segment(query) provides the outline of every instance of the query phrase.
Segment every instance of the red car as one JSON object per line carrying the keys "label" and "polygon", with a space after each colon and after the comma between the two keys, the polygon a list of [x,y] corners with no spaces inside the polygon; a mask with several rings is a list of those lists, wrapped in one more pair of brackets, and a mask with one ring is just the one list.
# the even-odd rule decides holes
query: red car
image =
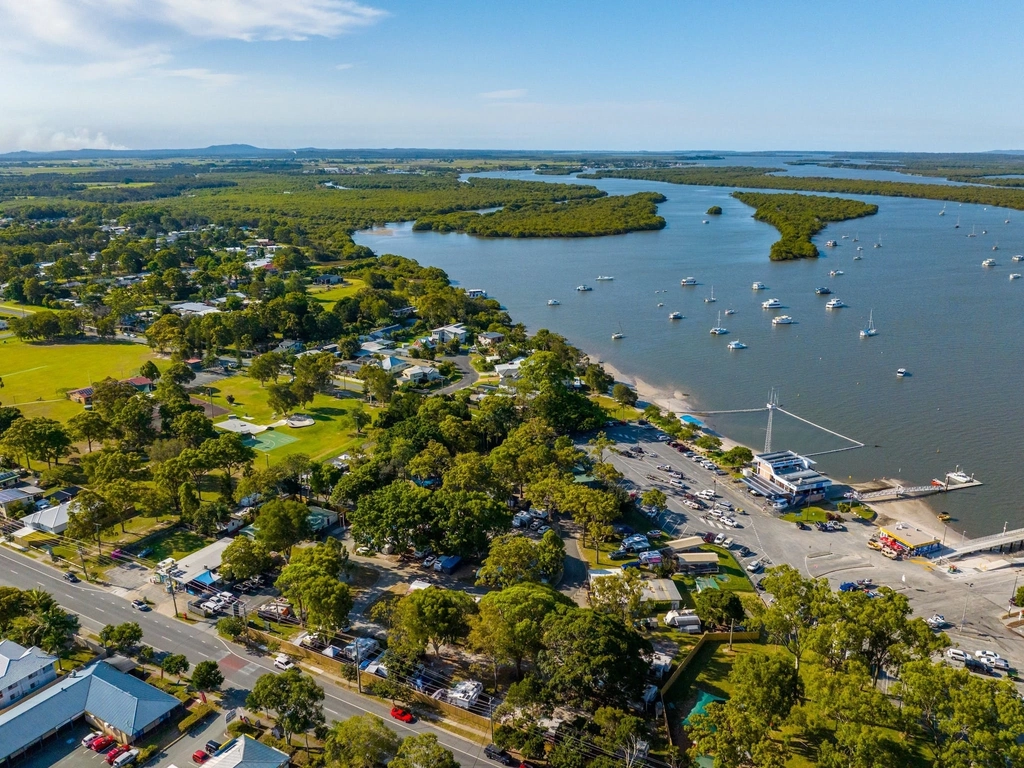
{"label": "red car", "polygon": [[114,738],[108,735],[105,735],[98,738],[89,744],[89,748],[96,752],[101,752],[107,749],[115,742]]}
{"label": "red car", "polygon": [[201,764],[208,760],[210,756],[205,750],[199,749],[194,752],[192,756],[192,760],[197,764]]}
{"label": "red car", "polygon": [[129,751],[130,747],[126,745],[118,745],[112,749],[106,754],[105,759],[108,765],[113,765],[115,759],[125,752]]}
{"label": "red car", "polygon": [[395,706],[390,711],[391,716],[396,719],[406,723],[413,723],[415,719],[411,712],[403,708]]}

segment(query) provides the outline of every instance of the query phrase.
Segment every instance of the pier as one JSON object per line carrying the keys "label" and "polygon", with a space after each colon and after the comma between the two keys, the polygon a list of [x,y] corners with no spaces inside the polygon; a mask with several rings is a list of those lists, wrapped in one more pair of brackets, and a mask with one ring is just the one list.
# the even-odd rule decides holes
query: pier
{"label": "pier", "polygon": [[982,482],[975,479],[973,475],[969,477],[960,472],[959,467],[953,472],[947,473],[944,480],[933,479],[930,485],[907,487],[899,485],[875,491],[863,492],[854,491],[847,497],[862,502],[879,501],[911,497],[919,497],[956,490],[982,486]]}
{"label": "pier", "polygon": [[1019,551],[1024,548],[1024,528],[1020,528],[965,541],[959,545],[948,547],[949,551],[938,560],[941,563],[960,558],[965,555],[982,552],[994,551],[1004,553]]}

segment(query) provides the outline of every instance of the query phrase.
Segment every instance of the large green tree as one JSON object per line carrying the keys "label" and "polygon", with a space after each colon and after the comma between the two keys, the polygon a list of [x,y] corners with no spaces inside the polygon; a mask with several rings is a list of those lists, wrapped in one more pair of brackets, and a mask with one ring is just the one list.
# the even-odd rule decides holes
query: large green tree
{"label": "large green tree", "polygon": [[381,718],[372,714],[365,714],[351,717],[345,720],[337,721],[331,726],[326,739],[324,752],[328,768],[376,768],[390,763],[397,754],[401,742],[397,734],[387,726]]}
{"label": "large green tree", "polygon": [[439,654],[441,646],[452,643],[468,634],[470,616],[476,613],[476,605],[471,595],[459,590],[450,590],[432,586],[425,589],[414,591],[401,600],[393,617],[393,631],[404,637],[421,639],[425,643],[430,643],[433,647],[435,655]]}

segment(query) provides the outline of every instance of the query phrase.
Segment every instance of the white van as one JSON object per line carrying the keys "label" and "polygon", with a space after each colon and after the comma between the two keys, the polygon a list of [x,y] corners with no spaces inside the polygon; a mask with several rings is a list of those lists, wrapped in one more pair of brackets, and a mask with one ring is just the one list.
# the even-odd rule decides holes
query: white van
{"label": "white van", "polygon": [[946,657],[951,660],[958,661],[962,663],[966,662],[969,657],[965,651],[957,648],[950,648],[946,650]]}
{"label": "white van", "polygon": [[113,768],[121,768],[135,762],[140,753],[139,749],[132,749],[117,757],[112,764]]}

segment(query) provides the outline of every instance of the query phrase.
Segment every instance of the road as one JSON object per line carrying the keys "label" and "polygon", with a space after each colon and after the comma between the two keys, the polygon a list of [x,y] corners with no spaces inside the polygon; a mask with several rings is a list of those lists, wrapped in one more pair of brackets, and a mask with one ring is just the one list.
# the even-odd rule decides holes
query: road
{"label": "road", "polygon": [[[865,545],[877,530],[874,525],[858,518],[847,519],[845,532],[802,531],[759,505],[764,500],[750,495],[744,485],[735,484],[730,477],[717,477],[656,438],[659,431],[628,425],[605,429],[607,436],[617,442],[617,448],[640,444],[645,452],[642,458],[633,459],[608,451],[605,457],[624,475],[626,484],[639,492],[655,486],[668,496],[668,510],[658,518],[656,526],[675,536],[725,532],[738,546],[745,545],[754,553],[743,564],[764,556],[773,564],[788,563],[808,576],[827,577],[835,588],[842,582],[868,578],[908,595],[914,614],[926,618],[936,613],[943,614],[952,626],[946,630],[953,644],[973,652],[978,648],[992,649],[1024,669],[1024,643],[1021,636],[1005,627],[999,617],[1007,608],[1007,600],[1018,581],[1018,570],[1012,569],[951,575],[924,557],[892,562]],[[733,516],[743,527],[731,530],[713,519],[702,519],[702,513],[682,506],[680,493],[669,484],[670,476],[655,467],[666,464],[683,473],[691,490],[711,489],[746,513]],[[655,482],[648,475],[660,478]]]}
{"label": "road", "polygon": [[[184,654],[193,665],[209,658],[218,661],[225,676],[224,692],[226,701],[239,706],[260,675],[275,671],[270,659],[244,650],[220,638],[211,623],[187,624],[152,611],[143,613],[133,609],[129,601],[86,583],[70,584],[63,581],[60,572],[19,554],[0,547],[0,583],[22,589],[40,588],[48,592],[66,609],[78,615],[83,627],[97,632],[106,624],[135,621],[143,628],[145,642],[158,651]],[[482,754],[482,746],[420,720],[410,725],[390,719],[388,706],[378,700],[362,696],[332,683],[313,669],[309,669],[325,692],[324,710],[329,722],[367,713],[379,715],[402,737],[415,733],[432,732],[465,768],[492,764]]]}
{"label": "road", "polygon": [[458,370],[462,373],[462,378],[458,381],[442,388],[437,392],[440,394],[452,394],[455,392],[475,385],[480,376],[470,363],[470,356],[466,353],[461,353],[458,355],[443,358],[453,363]]}

